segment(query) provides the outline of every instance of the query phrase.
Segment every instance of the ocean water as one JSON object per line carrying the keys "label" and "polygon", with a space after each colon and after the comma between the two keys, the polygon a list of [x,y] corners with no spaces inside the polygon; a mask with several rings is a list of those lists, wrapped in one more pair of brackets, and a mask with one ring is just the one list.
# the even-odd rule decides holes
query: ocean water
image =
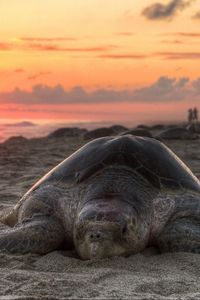
{"label": "ocean water", "polygon": [[111,123],[100,122],[98,123],[93,122],[91,123],[54,123],[38,124],[26,121],[22,121],[24,122],[14,123],[4,123],[0,124],[0,142],[3,142],[9,138],[15,136],[23,136],[27,138],[39,137],[43,137],[47,135],[57,129],[63,127],[76,127],[90,129],[98,128],[99,127],[110,126],[113,124]]}

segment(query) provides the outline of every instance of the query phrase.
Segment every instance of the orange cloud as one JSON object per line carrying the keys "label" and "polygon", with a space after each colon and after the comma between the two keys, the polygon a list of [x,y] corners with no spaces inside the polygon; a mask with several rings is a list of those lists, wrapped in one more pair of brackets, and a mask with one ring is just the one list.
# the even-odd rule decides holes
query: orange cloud
{"label": "orange cloud", "polygon": [[146,54],[136,54],[126,53],[104,54],[97,56],[98,58],[113,59],[142,59],[154,57],[159,57],[165,60],[191,60],[200,59],[200,52],[178,52],[164,51],[162,52],[157,52]]}
{"label": "orange cloud", "polygon": [[12,46],[8,43],[0,43],[0,51],[5,51],[13,49],[12,48]]}
{"label": "orange cloud", "polygon": [[194,19],[200,20],[200,11],[199,11],[195,13],[192,17]]}
{"label": "orange cloud", "polygon": [[162,40],[161,43],[166,44],[183,44],[184,42],[180,40]]}
{"label": "orange cloud", "polygon": [[139,54],[104,54],[97,56],[100,58],[117,59],[143,59],[147,57],[147,55]]}
{"label": "orange cloud", "polygon": [[79,39],[72,37],[51,37],[53,38],[49,37],[22,37],[18,38],[22,41],[29,42],[50,42],[67,41],[75,41]]}
{"label": "orange cloud", "polygon": [[[24,38],[24,41],[28,42],[32,42],[23,44],[15,43],[12,44],[8,43],[0,43],[0,51],[15,50],[20,50],[27,51],[25,50],[42,51],[63,52],[105,52],[118,47],[115,45],[105,45],[77,47],[66,47],[55,44],[50,43],[46,43],[49,40],[47,38],[42,39],[38,38],[38,41],[44,42],[44,43],[36,43],[37,38]],[[60,39],[60,40],[63,38],[52,38],[51,41],[54,41]]]}
{"label": "orange cloud", "polygon": [[39,72],[33,75],[27,77],[28,80],[35,80],[42,76],[51,74],[51,72],[49,71],[45,71],[47,72]]}
{"label": "orange cloud", "polygon": [[158,52],[154,54],[156,55],[154,56],[161,56],[165,59],[170,60],[195,60],[195,59],[199,60],[200,58],[200,52]]}
{"label": "orange cloud", "polygon": [[32,50],[43,51],[50,51],[67,52],[103,52],[107,51],[111,49],[116,46],[109,45],[107,46],[101,46],[83,47],[61,47],[57,45],[33,43],[28,45],[28,48]]}
{"label": "orange cloud", "polygon": [[13,71],[16,73],[24,73],[26,71],[24,69],[20,68],[16,69]]}
{"label": "orange cloud", "polygon": [[182,37],[189,37],[193,38],[200,37],[200,33],[194,32],[177,32],[173,33],[169,33],[166,35],[170,35]]}

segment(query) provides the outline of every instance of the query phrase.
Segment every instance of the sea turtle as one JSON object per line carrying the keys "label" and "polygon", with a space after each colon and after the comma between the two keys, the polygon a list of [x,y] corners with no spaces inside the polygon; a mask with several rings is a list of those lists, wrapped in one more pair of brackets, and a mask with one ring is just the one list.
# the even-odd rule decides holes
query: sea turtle
{"label": "sea turtle", "polygon": [[12,211],[4,217],[4,222],[13,227],[0,234],[0,249],[5,249],[11,252],[25,253],[30,252],[42,254],[64,247],[74,247],[82,259],[99,259],[112,256],[129,255],[139,252],[150,246],[157,246],[161,251],[177,251],[200,252],[200,183],[185,164],[168,148],[160,142],[152,138],[127,135],[128,136],[108,137],[100,138],[88,143],[54,168],[35,184],[22,198]]}
{"label": "sea turtle", "polygon": [[126,134],[132,135],[144,137],[151,137],[151,138],[153,137],[150,131],[146,129],[138,128],[132,128],[134,129],[130,129],[120,134],[121,135],[128,135]]}

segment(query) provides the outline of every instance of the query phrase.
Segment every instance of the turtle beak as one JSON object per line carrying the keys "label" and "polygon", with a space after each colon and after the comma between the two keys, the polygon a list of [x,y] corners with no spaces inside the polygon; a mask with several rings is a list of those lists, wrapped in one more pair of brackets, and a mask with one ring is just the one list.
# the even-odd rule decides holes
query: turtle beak
{"label": "turtle beak", "polygon": [[90,254],[91,258],[98,258],[99,256],[100,245],[99,242],[94,242],[90,244]]}

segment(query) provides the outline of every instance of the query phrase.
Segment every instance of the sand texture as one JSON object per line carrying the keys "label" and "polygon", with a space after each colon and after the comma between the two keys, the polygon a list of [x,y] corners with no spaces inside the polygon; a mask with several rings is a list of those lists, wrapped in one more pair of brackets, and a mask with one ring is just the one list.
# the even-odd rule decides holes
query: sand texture
{"label": "sand texture", "polygon": [[[97,261],[81,261],[73,251],[55,251],[44,256],[30,254],[22,255],[13,255],[0,250],[0,299],[108,299],[200,299],[200,255],[187,253],[159,254],[154,248],[150,248],[141,253],[128,258],[118,257]],[[69,138],[58,140],[44,138],[20,141],[11,141],[0,145],[0,204],[1,208],[9,207],[16,203],[32,184],[54,166],[65,158],[84,143],[80,138]],[[196,175],[200,178],[200,140],[192,141],[173,141],[167,143],[191,168]],[[2,225],[1,230],[6,226]]]}

